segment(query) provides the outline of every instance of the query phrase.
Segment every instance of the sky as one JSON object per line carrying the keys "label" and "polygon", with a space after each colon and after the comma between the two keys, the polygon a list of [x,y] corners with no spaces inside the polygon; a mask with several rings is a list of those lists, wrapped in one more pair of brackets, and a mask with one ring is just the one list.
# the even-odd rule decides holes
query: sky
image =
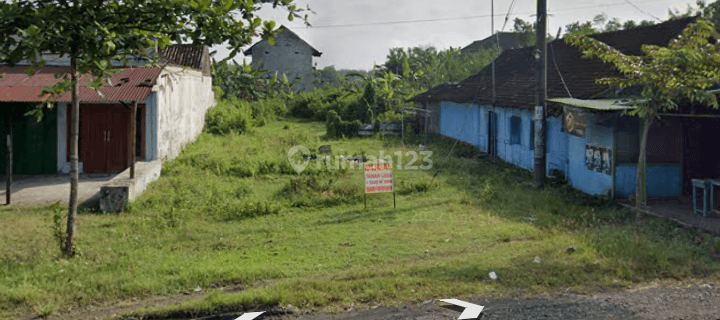
{"label": "sky", "polygon": [[[293,2],[304,9],[309,4],[311,11],[308,20],[312,27],[307,27],[299,18],[292,22],[287,20],[287,11],[280,8],[272,9],[272,5],[265,5],[257,14],[262,20],[275,20],[278,26],[285,25],[323,54],[312,61],[319,68],[333,66],[337,69],[371,69],[374,64],[382,64],[391,48],[400,47],[433,46],[440,50],[451,47],[460,48],[491,35],[491,2],[494,7],[494,30],[499,31],[511,31],[515,17],[531,22],[535,22],[536,0],[516,0],[510,11],[511,0],[296,0]],[[695,0],[585,0],[563,1],[547,0],[548,20],[548,34],[556,35],[559,28],[576,21],[583,22],[590,20],[598,14],[605,13],[609,19],[614,17],[623,22],[630,20],[668,20],[668,9],[677,9],[684,12],[688,5],[694,5]],[[217,50],[216,59],[226,58],[230,50],[217,45],[213,50]],[[248,63],[252,60],[239,54],[233,59],[241,63],[244,59]],[[506,15],[509,19],[504,26]]]}

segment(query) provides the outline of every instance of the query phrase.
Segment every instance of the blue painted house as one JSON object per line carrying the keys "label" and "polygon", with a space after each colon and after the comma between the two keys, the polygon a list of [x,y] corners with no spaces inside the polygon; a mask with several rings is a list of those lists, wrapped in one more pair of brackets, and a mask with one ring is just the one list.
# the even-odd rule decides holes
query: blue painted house
{"label": "blue painted house", "polygon": [[[548,44],[547,88],[548,108],[546,132],[547,173],[561,172],[572,187],[591,195],[628,197],[634,193],[639,144],[640,125],[637,118],[622,115],[629,107],[608,99],[618,95],[614,89],[597,85],[595,79],[620,76],[615,69],[597,59],[584,59],[577,48],[565,44],[563,40],[556,40]],[[495,60],[494,91],[491,66],[457,84],[446,84],[432,89],[411,99],[425,108],[435,107],[439,116],[438,134],[475,146],[485,153],[527,170],[534,170],[534,151],[533,112],[536,103],[534,47],[506,50]],[[680,116],[684,111],[680,109],[678,114],[659,120],[651,129],[648,144],[648,167],[646,179],[648,197],[677,198],[690,190],[690,179],[699,177],[720,178],[720,161],[698,161],[699,157],[713,159],[712,152],[699,146],[708,142],[709,136],[720,136],[720,121]],[[688,18],[669,21],[652,26],[593,35],[597,39],[627,54],[639,55],[644,44],[665,46],[697,18]],[[696,106],[686,106],[687,111]]]}

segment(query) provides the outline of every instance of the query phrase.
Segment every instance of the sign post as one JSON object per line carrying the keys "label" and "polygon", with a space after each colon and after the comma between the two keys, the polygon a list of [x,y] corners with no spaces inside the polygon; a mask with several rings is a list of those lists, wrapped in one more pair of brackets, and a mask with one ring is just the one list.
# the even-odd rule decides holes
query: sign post
{"label": "sign post", "polygon": [[393,207],[396,208],[395,199],[395,194],[393,182],[392,164],[378,164],[376,165],[367,165],[364,167],[365,177],[365,183],[364,206],[366,209],[366,200],[367,194],[393,192]]}

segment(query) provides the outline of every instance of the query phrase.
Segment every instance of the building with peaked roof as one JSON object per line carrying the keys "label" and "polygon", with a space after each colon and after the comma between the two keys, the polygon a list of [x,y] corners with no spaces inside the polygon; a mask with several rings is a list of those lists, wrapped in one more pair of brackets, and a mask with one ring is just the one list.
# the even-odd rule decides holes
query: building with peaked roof
{"label": "building with peaked roof", "polygon": [[[79,96],[80,106],[79,155],[81,172],[90,173],[122,172],[131,164],[131,132],[135,132],[136,147],[134,152],[138,161],[159,161],[175,158],[187,144],[195,140],[204,127],[206,111],[215,105],[207,49],[182,45],[165,48],[167,58],[161,67],[140,67],[118,68],[118,73],[113,75],[110,82],[104,82],[99,94],[82,86],[92,78],[89,74],[81,75]],[[68,152],[70,115],[70,93],[58,95],[48,101],[52,107],[43,110],[43,121],[37,122],[33,117],[25,116],[26,112],[37,108],[47,96],[42,93],[44,88],[58,83],[69,76],[70,68],[60,58],[52,60],[46,67],[37,69],[31,77],[27,75],[25,66],[0,66],[0,111],[0,135],[10,134],[9,125],[12,120],[13,174],[39,174],[68,173],[70,169]],[[0,172],[6,172],[7,148],[0,146]],[[137,111],[134,115],[132,106],[137,102]],[[132,129],[133,116],[137,127]]]}
{"label": "building with peaked roof", "polygon": [[492,35],[484,39],[475,41],[469,45],[461,49],[462,54],[478,52],[478,51],[483,50],[495,49],[497,44],[501,52],[508,49],[514,49],[526,47],[532,45],[534,35],[530,34],[514,32],[499,32],[494,35]]}
{"label": "building with peaked roof", "polygon": [[263,40],[254,44],[244,52],[244,56],[252,56],[252,60],[251,65],[256,68],[268,71],[267,76],[269,77],[277,73],[280,77],[284,73],[290,82],[297,81],[293,88],[298,91],[303,90],[307,91],[312,90],[313,78],[313,65],[312,61],[313,57],[320,57],[322,53],[313,47],[285,26],[281,26],[279,34],[274,39],[274,44],[270,44],[268,40]]}
{"label": "building with peaked roof", "polygon": [[[547,51],[547,96],[550,101],[546,135],[546,174],[561,173],[573,187],[591,195],[629,196],[635,193],[635,177],[639,144],[639,122],[637,118],[622,116],[622,112],[628,108],[616,102],[618,95],[615,89],[597,85],[596,79],[621,76],[615,68],[595,58],[584,58],[579,50],[560,39],[549,43]],[[437,131],[440,135],[458,140],[527,170],[534,170],[534,111],[536,103],[536,88],[534,47],[504,50],[495,62],[495,86],[494,91],[491,66],[457,84],[439,86],[410,99],[425,108],[438,110]],[[720,135],[720,123],[715,119],[673,115],[656,122],[650,130],[651,137],[648,142],[648,168],[646,180],[648,197],[678,197],[689,192],[692,178],[700,177],[720,178],[720,162],[706,159],[715,159],[710,150],[700,146],[711,143],[712,137]],[[592,37],[609,45],[626,54],[639,55],[643,44],[666,46],[697,17],[667,21],[656,25],[594,35]],[[680,106],[678,113],[711,112],[698,106]],[[576,102],[604,98],[613,100],[600,103]]]}

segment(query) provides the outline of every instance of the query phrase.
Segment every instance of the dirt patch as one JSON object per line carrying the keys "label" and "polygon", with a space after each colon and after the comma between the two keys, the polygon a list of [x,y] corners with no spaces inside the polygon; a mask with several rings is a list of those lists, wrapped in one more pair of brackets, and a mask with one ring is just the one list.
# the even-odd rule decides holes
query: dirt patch
{"label": "dirt patch", "polygon": [[[570,293],[560,293],[553,296],[498,299],[471,298],[465,300],[485,307],[481,320],[502,319],[642,319],[717,319],[720,314],[720,283],[706,280],[666,281],[656,281],[623,291],[612,291],[599,293],[592,295],[582,295]],[[297,310],[291,306],[278,306],[246,311],[266,311],[258,320],[402,320],[406,319],[423,320],[443,320],[458,319],[459,312],[439,307],[446,304],[437,300],[429,300],[422,302],[409,303],[400,307],[364,306],[359,309],[350,308],[341,313],[334,314],[310,312],[306,310]],[[47,317],[50,320],[88,320],[107,319],[131,312],[135,312],[157,307],[173,305],[204,298],[205,293],[193,293],[175,297],[123,301],[110,306],[96,307],[90,306]],[[194,318],[171,318],[166,320],[235,320],[245,312],[230,312]],[[241,289],[223,288],[222,292],[231,293],[236,292]],[[23,320],[41,319],[33,316],[26,316]]]}

